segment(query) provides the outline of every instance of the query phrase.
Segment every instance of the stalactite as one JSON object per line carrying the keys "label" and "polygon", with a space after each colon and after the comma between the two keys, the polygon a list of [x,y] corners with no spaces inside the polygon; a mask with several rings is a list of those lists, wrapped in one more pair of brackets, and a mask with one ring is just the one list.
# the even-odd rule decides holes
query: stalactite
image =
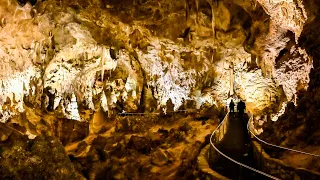
{"label": "stalactite", "polygon": [[30,4],[26,2],[24,3],[25,2],[21,2],[21,5],[19,1],[18,1],[19,3],[16,8],[14,14],[14,20],[16,15],[16,14],[18,10],[23,11],[24,13],[25,19],[27,19],[27,13],[30,12],[32,7],[31,4]]}
{"label": "stalactite", "polygon": [[251,63],[253,64],[257,64],[256,59],[257,59],[256,55],[252,54],[251,55]]}
{"label": "stalactite", "polygon": [[49,64],[54,55],[54,37],[52,33],[53,32],[49,32],[49,37],[48,48],[46,54],[46,58],[44,64],[46,67]]}
{"label": "stalactite", "polygon": [[102,47],[101,52],[101,62],[100,60],[101,66],[101,81],[105,80],[104,79],[104,71],[105,57],[106,52],[104,47]]}
{"label": "stalactite", "polygon": [[186,6],[186,21],[188,24],[188,20],[190,15],[190,0],[186,0],[185,2]]}
{"label": "stalactite", "polygon": [[7,22],[6,17],[2,17],[1,19],[0,26],[3,28],[6,24]]}
{"label": "stalactite", "polygon": [[41,43],[40,42],[36,42],[35,45],[34,49],[35,57],[34,55],[35,59],[35,62],[41,64],[42,63],[41,60]]}
{"label": "stalactite", "polygon": [[212,16],[212,25],[213,37],[215,40],[215,19],[214,10],[214,6],[215,0],[212,0],[211,4]]}
{"label": "stalactite", "polygon": [[198,24],[199,20],[199,1],[197,0],[195,0],[196,8],[196,21]]}
{"label": "stalactite", "polygon": [[87,58],[86,57],[86,53],[81,53],[79,60],[79,65],[82,70],[84,67],[84,62]]}
{"label": "stalactite", "polygon": [[231,61],[230,68],[230,95],[231,97],[234,93],[234,66],[232,62]]}

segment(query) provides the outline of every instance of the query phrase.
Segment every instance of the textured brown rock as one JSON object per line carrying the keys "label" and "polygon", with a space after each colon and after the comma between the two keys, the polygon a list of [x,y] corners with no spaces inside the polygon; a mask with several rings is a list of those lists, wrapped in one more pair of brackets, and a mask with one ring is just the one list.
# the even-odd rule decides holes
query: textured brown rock
{"label": "textured brown rock", "polygon": [[84,122],[80,122],[66,119],[57,119],[54,123],[53,129],[52,129],[54,136],[55,136],[60,139],[60,140],[64,146],[70,143],[81,140],[88,136],[89,132],[89,127],[88,123]]}
{"label": "textured brown rock", "polygon": [[[8,141],[14,132],[25,134],[31,139],[45,135],[58,137],[80,170],[89,178],[96,179],[105,177],[118,179],[133,178],[148,178],[151,171],[159,177],[172,177],[177,174],[181,177],[189,178],[193,176],[189,170],[194,168],[191,162],[197,154],[200,147],[199,143],[193,142],[193,148],[182,148],[178,145],[185,144],[190,135],[196,137],[198,132],[194,125],[187,122],[166,127],[167,123],[177,123],[181,117],[169,114],[179,109],[200,109],[197,118],[203,120],[204,127],[197,127],[208,133],[205,127],[210,127],[210,120],[223,117],[225,108],[231,98],[244,100],[247,106],[265,131],[264,137],[273,137],[274,143],[291,146],[300,144],[319,145],[318,125],[319,47],[319,3],[315,0],[298,0],[294,1],[276,0],[229,0],[209,1],[133,0],[114,1],[88,0],[62,1],[54,0],[38,1],[33,7],[29,3],[19,8],[17,1],[0,0],[0,122],[7,123],[15,130],[9,129],[0,132],[0,138],[2,142]],[[170,163],[160,161],[161,169],[152,167],[149,153],[156,153],[163,158],[166,153],[160,153],[159,148],[164,150],[171,149],[180,160]],[[157,113],[161,112],[166,121],[158,121],[160,117],[154,116],[129,118],[116,116],[126,112],[146,112]],[[134,159],[127,159],[131,156],[140,158]]]}
{"label": "textured brown rock", "polygon": [[193,128],[187,123],[184,123],[183,125],[179,127],[179,130],[184,131],[186,133]]}
{"label": "textured brown rock", "polygon": [[[255,77],[257,81],[270,81],[259,74],[274,76],[274,67],[276,58],[289,40],[294,41],[301,33],[301,29],[306,19],[305,9],[302,4],[259,1],[254,3],[247,1],[240,2],[234,1],[228,2],[220,1],[212,5],[204,1],[191,2],[186,12],[185,2],[179,1],[174,3],[164,0],[156,3],[152,1],[137,3],[126,1],[121,3],[92,1],[84,2],[49,1],[38,2],[34,8],[37,14],[24,20],[22,16],[13,17],[15,4],[2,3],[8,22],[4,28],[4,32],[16,31],[20,28],[32,28],[33,37],[26,34],[8,38],[19,39],[23,44],[24,50],[20,52],[23,60],[15,61],[17,68],[23,69],[30,68],[33,72],[27,77],[20,79],[19,83],[26,78],[26,86],[29,79],[37,77],[38,85],[42,84],[39,78],[45,74],[45,83],[44,88],[51,87],[53,94],[48,103],[52,105],[54,99],[55,103],[53,110],[61,102],[59,106],[64,117],[69,119],[84,120],[89,121],[88,109],[92,115],[100,105],[110,118],[120,111],[134,111],[141,110],[140,106],[145,106],[144,111],[154,111],[160,108],[167,110],[167,102],[171,101],[175,111],[187,100],[196,100],[199,108],[203,103],[215,104],[219,107],[224,106],[228,97],[235,91],[236,95],[247,100],[249,109],[260,113],[267,108],[272,109],[272,113],[276,113],[281,102],[264,103],[270,98],[262,92],[272,90],[272,98],[276,96],[283,97],[282,91],[274,90],[281,87],[277,84],[283,85],[285,93],[289,100],[296,93],[295,89],[305,88],[308,80],[306,75],[310,66],[302,70],[304,77],[294,76],[293,83],[286,83],[290,73],[279,70],[277,76],[277,83],[271,81],[262,85],[263,89],[259,93],[264,95],[256,99],[255,90],[262,87],[241,79]],[[234,89],[230,86],[230,68],[225,69],[225,64],[234,64],[235,80],[240,85]],[[236,66],[249,62],[262,68],[262,71],[252,71],[246,66]],[[9,48],[4,51],[3,57],[8,59],[15,52],[14,48]],[[296,32],[294,37],[284,34],[289,30]],[[14,77],[9,77],[4,79],[10,88],[10,80]],[[22,23],[18,26],[10,21],[12,19]],[[288,13],[280,12],[281,7],[287,9]],[[9,44],[14,41],[6,40],[3,44]],[[252,91],[243,91],[242,88],[252,89]],[[243,50],[250,51],[254,58]],[[299,67],[304,62],[297,61]],[[276,18],[283,19],[286,24]],[[23,112],[20,101],[19,108]],[[276,28],[283,25],[283,29]],[[7,67],[12,65],[4,63]],[[36,90],[41,93],[41,88]],[[244,42],[245,48],[241,46]]]}
{"label": "textured brown rock", "polygon": [[[115,131],[111,129],[106,132],[99,135],[92,134],[80,142],[71,143],[65,147],[70,158],[77,168],[77,170],[82,172],[86,177],[95,178],[111,177],[115,179],[123,179],[127,178],[140,179],[159,177],[164,177],[170,175],[176,177],[183,177],[186,171],[195,168],[192,164],[201,148],[197,140],[201,140],[200,144],[205,143],[205,136],[209,135],[217,124],[210,121],[206,122],[208,127],[201,126],[201,122],[187,118],[183,118],[179,116],[171,115],[172,119],[182,118],[179,122],[159,117],[149,124],[144,124],[151,120],[147,117],[139,117],[140,121],[135,122],[136,126],[147,125],[148,132],[144,133],[145,130],[139,131]],[[190,133],[186,134],[178,128],[183,127],[186,122],[192,129],[191,131],[199,132],[195,134]],[[187,152],[186,156],[183,160],[184,168],[180,170],[182,166],[180,157],[183,150]],[[175,129],[170,131],[159,127],[158,122],[165,123],[169,129]],[[126,117],[130,122],[136,119],[136,117]],[[179,137],[180,141],[177,141],[177,134],[183,133],[184,135]],[[193,177],[193,174],[188,174],[187,177]],[[109,133],[109,136],[104,136]]]}
{"label": "textured brown rock", "polygon": [[131,148],[135,149],[139,151],[144,154],[149,154],[151,149],[151,140],[147,137],[131,136],[129,143],[128,142],[128,147]]}
{"label": "textured brown rock", "polygon": [[159,148],[158,148],[153,152],[151,154],[151,159],[153,164],[160,166],[166,165],[168,162],[168,158],[166,153],[163,149]]}
{"label": "textured brown rock", "polygon": [[6,125],[0,124],[0,138],[1,142],[4,141],[6,141],[9,137],[12,132],[12,130],[5,126]]}
{"label": "textured brown rock", "polygon": [[[37,136],[34,140],[30,140],[26,137],[17,132],[13,131],[5,142],[0,142],[0,159],[1,157],[0,166],[0,179],[40,179],[44,177],[51,179],[84,179],[84,177],[77,173],[74,168],[67,156],[61,143],[57,139],[49,137],[43,136]],[[8,127],[1,125],[1,127],[4,131],[4,132],[8,131]]]}

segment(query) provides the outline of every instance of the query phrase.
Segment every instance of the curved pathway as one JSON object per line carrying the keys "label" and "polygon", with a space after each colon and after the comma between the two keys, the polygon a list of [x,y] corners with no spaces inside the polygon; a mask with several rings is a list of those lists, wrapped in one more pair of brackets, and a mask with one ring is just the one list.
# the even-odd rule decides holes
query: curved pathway
{"label": "curved pathway", "polygon": [[230,158],[234,160],[232,161],[223,156],[220,156],[217,161],[212,168],[217,172],[231,179],[260,179],[258,180],[271,179],[262,174],[257,173],[237,164],[234,161],[236,161],[243,164],[255,169],[258,169],[254,162],[252,153],[251,149],[248,145],[249,143],[249,139],[248,132],[246,127],[248,118],[245,114],[243,119],[239,117],[239,113],[229,113],[229,119],[228,126],[224,137],[222,141],[215,146],[222,153]]}

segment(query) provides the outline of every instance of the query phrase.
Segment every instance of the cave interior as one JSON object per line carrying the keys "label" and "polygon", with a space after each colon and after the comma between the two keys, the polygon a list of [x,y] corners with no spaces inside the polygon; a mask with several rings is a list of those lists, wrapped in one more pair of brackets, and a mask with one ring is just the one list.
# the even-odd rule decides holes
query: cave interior
{"label": "cave interior", "polygon": [[[261,144],[261,151],[265,152],[268,158],[286,168],[273,170],[272,164],[261,169],[282,179],[320,179],[320,65],[320,1],[315,0],[126,0],[0,0],[0,179],[27,180],[52,179],[215,179],[214,173],[219,173],[219,166],[212,161],[211,135],[228,116],[231,124],[239,114],[239,101],[245,102],[245,114],[242,118],[252,123],[252,132],[264,141],[274,145],[292,149],[302,153]],[[231,100],[235,105],[235,114],[229,112]],[[245,147],[252,150],[255,145],[252,141]],[[207,171],[201,163],[208,164]],[[226,142],[224,146],[233,146]]]}

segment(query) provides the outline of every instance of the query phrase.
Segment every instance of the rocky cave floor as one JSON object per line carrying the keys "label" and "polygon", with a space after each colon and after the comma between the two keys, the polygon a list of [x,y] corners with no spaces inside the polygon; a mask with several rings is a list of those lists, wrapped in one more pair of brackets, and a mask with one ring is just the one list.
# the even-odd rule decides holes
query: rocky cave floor
{"label": "rocky cave floor", "polygon": [[[137,116],[118,116],[113,119],[105,118],[105,112],[97,112],[91,123],[63,119],[53,118],[54,114],[44,115],[42,122],[43,126],[34,128],[44,130],[34,139],[29,139],[26,135],[26,128],[15,123],[0,124],[0,179],[120,179],[192,179],[201,178],[201,173],[197,170],[196,160],[202,148],[208,143],[209,137],[218,124],[221,117],[216,117],[212,120],[197,113],[177,113],[164,116],[153,115]],[[265,146],[263,147],[271,157],[277,158],[294,167],[300,167],[319,172],[320,168],[318,160],[313,157],[285,151],[281,151]],[[317,154],[319,150],[318,146],[298,143],[289,147]]]}
{"label": "rocky cave floor", "polygon": [[113,120],[95,119],[95,124],[62,119],[53,122],[50,130],[38,136],[32,140],[28,139],[23,133],[23,128],[15,124],[0,124],[0,132],[1,138],[0,147],[0,179],[109,179],[190,179],[194,179],[200,176],[196,166],[196,159],[201,150],[208,142],[209,136],[219,123],[219,119],[198,118],[197,114],[173,114],[164,116],[118,116]]}

